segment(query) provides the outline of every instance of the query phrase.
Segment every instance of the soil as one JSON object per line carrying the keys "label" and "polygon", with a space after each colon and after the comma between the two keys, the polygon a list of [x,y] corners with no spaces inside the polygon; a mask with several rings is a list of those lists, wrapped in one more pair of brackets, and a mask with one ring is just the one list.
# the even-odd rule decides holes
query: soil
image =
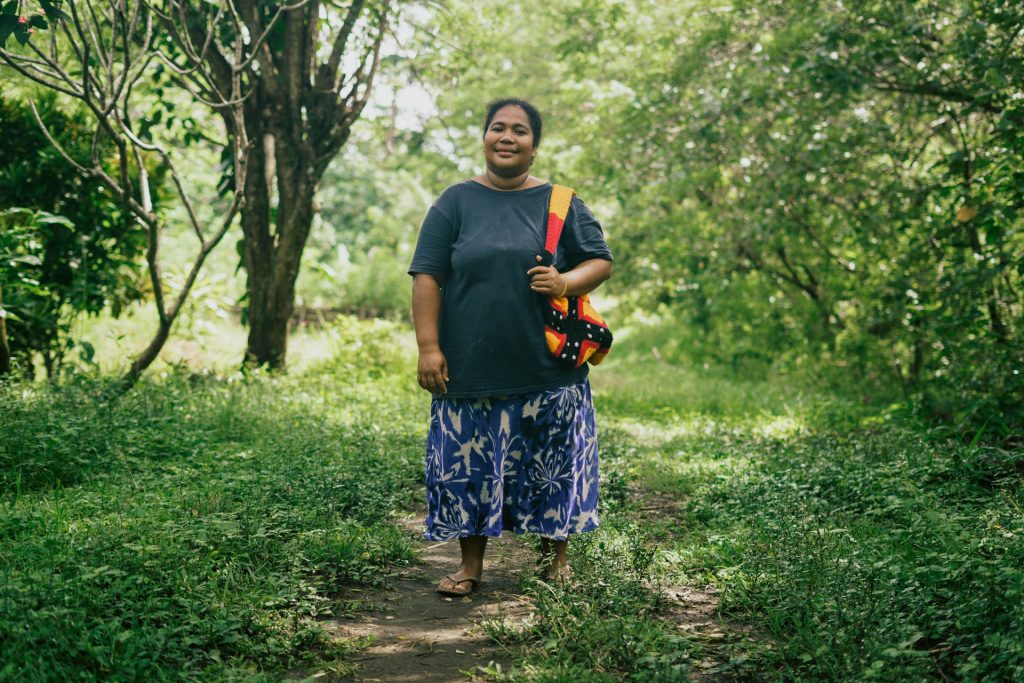
{"label": "soil", "polygon": [[[691,662],[693,669],[687,679],[701,683],[736,679],[729,669],[730,647],[738,639],[751,636],[750,626],[735,620],[724,620],[718,614],[719,597],[717,589],[710,585],[691,584],[674,586],[661,586],[662,591],[670,605],[662,617],[668,621],[675,622],[680,635],[700,645],[700,655]],[[655,530],[654,541],[663,537],[674,538],[678,529],[673,530],[673,522],[682,519],[685,502],[678,496],[648,490],[639,489],[631,491],[630,498],[636,511],[636,519],[641,527]]]}
{"label": "soil", "polygon": [[481,624],[487,620],[502,617],[514,619],[527,617],[530,602],[522,595],[521,579],[533,569],[536,556],[527,539],[510,533],[489,540],[482,580],[475,591],[464,597],[445,597],[435,591],[440,577],[457,570],[460,556],[458,541],[434,543],[422,540],[422,514],[410,514],[401,520],[401,525],[415,538],[419,556],[417,564],[402,573],[376,594],[361,593],[360,598],[369,608],[354,618],[340,618],[321,623],[328,631],[346,639],[373,636],[373,644],[349,660],[359,666],[354,680],[427,683],[474,680],[479,667],[498,666],[508,672],[512,655],[490,642]]}
{"label": "soil", "polygon": [[[358,667],[354,677],[339,679],[333,671],[299,672],[289,678],[306,681],[342,680],[371,682],[424,683],[480,680],[481,667],[510,671],[513,654],[490,642],[482,624],[490,619],[526,620],[530,611],[530,601],[522,595],[522,580],[535,570],[536,554],[527,538],[508,533],[488,541],[484,574],[476,591],[465,597],[444,597],[435,591],[441,577],[458,569],[459,542],[434,543],[422,540],[422,512],[405,515],[399,522],[414,541],[419,562],[393,578],[383,589],[354,593],[348,598],[360,601],[362,608],[355,616],[334,618],[320,623],[327,631],[344,640],[372,637],[372,644],[347,660]],[[728,680],[728,644],[749,630],[742,624],[721,621],[717,614],[718,596],[713,586],[686,586],[662,587],[671,605],[664,617],[676,623],[680,634],[701,644],[701,654],[689,678],[693,681]],[[639,520],[678,516],[679,501],[650,492],[635,492]]]}

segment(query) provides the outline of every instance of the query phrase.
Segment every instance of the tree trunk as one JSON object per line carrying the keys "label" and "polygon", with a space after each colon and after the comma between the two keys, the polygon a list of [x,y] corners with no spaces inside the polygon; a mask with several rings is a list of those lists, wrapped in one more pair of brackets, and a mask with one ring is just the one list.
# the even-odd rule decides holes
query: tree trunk
{"label": "tree trunk", "polygon": [[156,333],[148,346],[133,362],[128,371],[121,379],[119,384],[122,391],[126,391],[135,385],[142,374],[156,359],[168,338],[171,327],[174,319],[167,319],[159,322]]}
{"label": "tree trunk", "polygon": [[[231,141],[238,137],[237,126],[242,125],[250,147],[242,208],[243,260],[247,275],[245,320],[250,328],[243,365],[284,369],[286,361],[288,329],[294,305],[295,284],[305,243],[312,225],[315,188],[330,161],[347,140],[353,123],[358,119],[368,99],[380,61],[381,46],[388,29],[389,0],[367,6],[365,0],[354,0],[345,8],[312,0],[269,11],[267,5],[253,0],[237,0],[238,15],[252,36],[268,36],[274,25],[275,47],[262,39],[251,42],[244,78],[248,90],[244,103],[244,120],[239,122],[221,110]],[[206,59],[212,66],[219,91],[226,92],[238,79],[223,44],[209,50]],[[198,28],[190,29],[192,44],[205,44],[207,34]],[[331,16],[336,31],[329,35],[324,30],[323,15]],[[207,15],[197,11],[195,27],[204,27]],[[370,40],[349,41],[354,34],[363,34]]]}
{"label": "tree trunk", "polygon": [[250,129],[254,139],[261,141],[253,147],[250,153],[250,163],[245,186],[246,202],[242,209],[241,223],[243,234],[243,260],[247,277],[246,290],[248,298],[246,311],[249,333],[245,358],[245,364],[278,366],[283,360],[286,343],[286,335],[271,333],[276,327],[271,323],[272,279],[274,255],[274,241],[270,229],[271,187],[272,177],[266,172],[273,163],[268,158],[268,148],[263,143],[262,126],[251,124]]}
{"label": "tree trunk", "polygon": [[[6,329],[6,318],[0,314],[0,376],[6,375],[10,373],[12,368],[11,363],[11,354]],[[0,288],[0,311],[3,307],[2,288]]]}
{"label": "tree trunk", "polygon": [[[298,188],[293,202],[281,202],[278,208],[277,235],[284,235],[268,248],[261,248],[259,242],[245,249],[249,273],[249,331],[245,361],[247,365],[265,366],[274,369],[285,369],[289,324],[294,308],[295,286],[305,242],[311,227],[313,212],[313,192]],[[291,190],[282,188],[282,194]]]}
{"label": "tree trunk", "polygon": [[272,104],[266,108],[255,103],[247,112],[246,122],[251,138],[265,142],[254,145],[249,161],[249,172],[246,177],[246,202],[242,212],[243,252],[247,278],[249,337],[246,346],[244,366],[285,370],[288,348],[288,329],[295,303],[295,286],[304,247],[312,224],[315,181],[324,170],[312,168],[310,155],[304,153],[307,144],[289,134],[287,116],[268,117]]}
{"label": "tree trunk", "polygon": [[[244,260],[247,272],[248,314],[249,332],[244,362],[248,366],[264,366],[277,371],[285,369],[289,326],[294,307],[295,285],[304,248],[312,224],[315,181],[323,171],[313,168],[312,160],[302,152],[302,145],[294,143],[286,131],[275,126],[270,136],[272,144],[254,146],[246,187],[246,204],[243,210]],[[276,179],[278,192],[272,191]],[[272,212],[276,220],[271,224]]]}

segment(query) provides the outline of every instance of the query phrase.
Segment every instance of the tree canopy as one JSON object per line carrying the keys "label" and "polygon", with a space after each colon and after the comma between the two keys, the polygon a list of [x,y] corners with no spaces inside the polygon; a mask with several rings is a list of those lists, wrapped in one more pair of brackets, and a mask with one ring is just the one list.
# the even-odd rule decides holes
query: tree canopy
{"label": "tree canopy", "polygon": [[[677,330],[655,352],[675,362],[790,368],[821,366],[831,376],[865,378],[881,395],[893,390],[942,423],[1008,432],[1020,422],[1022,274],[1024,8],[1010,1],[935,0],[908,2],[737,2],[727,6],[698,0],[658,3],[635,0],[500,4],[457,2],[392,15],[384,5],[302,3],[302,7],[207,3],[201,8],[152,5],[164,27],[188,27],[162,37],[177,44],[151,97],[166,99],[166,87],[187,85],[193,67],[207,79],[189,90],[199,103],[225,88],[232,44],[242,50],[236,69],[249,99],[242,116],[252,172],[246,180],[241,253],[249,281],[242,303],[254,328],[268,333],[248,353],[269,362],[281,356],[300,269],[322,303],[332,287],[362,302],[359,308],[402,312],[401,278],[380,278],[373,269],[402,269],[425,199],[476,168],[483,104],[498,96],[517,95],[536,101],[548,120],[537,173],[572,185],[599,211],[617,257],[616,277],[608,287],[624,316],[634,310]],[[4,37],[29,49],[50,12],[22,15],[27,3],[4,3]],[[426,118],[400,124],[400,92],[411,91],[432,99]],[[362,113],[354,144],[329,170],[328,161]],[[372,73],[382,77],[379,99],[363,114]],[[188,55],[201,35],[213,36],[209,53]],[[324,109],[330,80],[330,106],[349,107],[344,115]],[[308,266],[298,264],[312,230]],[[232,25],[250,37],[231,44]],[[254,278],[266,284],[257,304]],[[396,183],[418,189],[396,194]],[[222,121],[230,142],[231,117]]]}

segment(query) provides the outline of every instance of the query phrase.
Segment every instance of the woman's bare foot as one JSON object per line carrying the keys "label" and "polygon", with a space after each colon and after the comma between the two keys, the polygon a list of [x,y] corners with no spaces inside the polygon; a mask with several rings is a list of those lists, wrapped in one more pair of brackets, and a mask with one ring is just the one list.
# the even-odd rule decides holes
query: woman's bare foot
{"label": "woman's bare foot", "polygon": [[541,557],[539,563],[541,569],[537,577],[549,581],[559,581],[567,579],[571,576],[571,570],[568,563],[567,550],[568,541],[560,541],[541,538]]}

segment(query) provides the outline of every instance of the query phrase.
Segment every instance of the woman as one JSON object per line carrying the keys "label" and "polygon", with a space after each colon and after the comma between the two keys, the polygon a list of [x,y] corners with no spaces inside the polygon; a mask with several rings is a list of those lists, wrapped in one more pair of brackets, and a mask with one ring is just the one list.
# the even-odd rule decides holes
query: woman
{"label": "woman", "polygon": [[583,202],[573,199],[552,267],[538,265],[544,242],[551,184],[529,174],[543,133],[541,116],[533,106],[520,99],[503,99],[488,105],[483,134],[484,173],[447,188],[431,207],[423,223],[410,269],[414,322],[419,349],[418,382],[433,395],[426,467],[428,506],[425,538],[432,540],[459,539],[463,559],[457,571],[440,579],[438,592],[464,596],[479,584],[487,538],[507,530],[538,533],[542,538],[543,576],[553,580],[568,575],[567,548],[569,535],[597,527],[597,444],[587,366],[568,371],[558,366],[548,350],[543,330],[542,304],[548,296],[587,294],[610,277],[612,258],[599,225]]}

